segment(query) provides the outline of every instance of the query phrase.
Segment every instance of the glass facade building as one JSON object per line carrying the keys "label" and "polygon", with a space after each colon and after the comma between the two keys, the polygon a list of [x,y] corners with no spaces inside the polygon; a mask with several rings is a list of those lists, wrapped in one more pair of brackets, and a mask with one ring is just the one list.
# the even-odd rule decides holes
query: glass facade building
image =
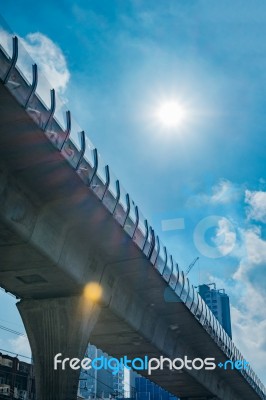
{"label": "glass facade building", "polygon": [[214,283],[210,284],[203,284],[198,286],[199,293],[206,303],[214,315],[218,320],[228,335],[232,338],[231,320],[230,311],[230,305],[229,298],[224,289],[216,289],[216,285]]}
{"label": "glass facade building", "polygon": [[147,379],[142,377],[136,377],[135,380],[135,397],[133,397],[137,400],[178,400],[177,398],[159,386]]}
{"label": "glass facade building", "polygon": [[[119,372],[114,375],[112,370],[108,368],[106,369],[98,369],[92,368],[88,370],[81,370],[80,376],[79,393],[81,398],[90,400],[95,399],[111,399],[116,398],[123,399],[125,394],[124,379],[124,369],[119,370]],[[105,358],[109,358],[108,354],[97,348],[93,345],[89,344],[85,356],[92,360],[98,358],[104,357]]]}

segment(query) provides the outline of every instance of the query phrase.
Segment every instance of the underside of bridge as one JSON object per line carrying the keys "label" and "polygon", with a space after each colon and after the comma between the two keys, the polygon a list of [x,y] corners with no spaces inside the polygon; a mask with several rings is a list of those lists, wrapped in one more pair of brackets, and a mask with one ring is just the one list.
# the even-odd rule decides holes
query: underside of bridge
{"label": "underside of bridge", "polygon": [[[59,352],[65,357],[83,357],[88,341],[115,357],[158,357],[183,358],[186,354],[190,359],[212,357],[222,362],[226,361],[226,356],[198,321],[177,297],[175,302],[165,303],[164,292],[167,284],[152,266],[150,261],[136,245],[93,192],[84,183],[80,176],[7,89],[2,83],[0,89],[0,155],[1,159],[0,174],[0,285],[22,299],[18,305],[32,349],[36,376],[38,400],[76,400],[79,371],[67,370],[61,371],[53,369],[53,357]],[[149,378],[182,399],[259,400],[258,395],[238,371],[216,370],[212,371],[183,369],[179,371],[157,370]],[[99,305],[83,298],[83,287],[89,282],[98,282],[104,291]]]}

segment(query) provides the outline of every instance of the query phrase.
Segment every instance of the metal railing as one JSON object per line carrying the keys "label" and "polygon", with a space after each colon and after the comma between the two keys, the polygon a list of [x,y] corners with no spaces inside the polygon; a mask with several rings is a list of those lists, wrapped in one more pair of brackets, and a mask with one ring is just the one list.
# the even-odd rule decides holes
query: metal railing
{"label": "metal railing", "polygon": [[[46,80],[22,45],[3,22],[0,26],[0,37],[3,45],[0,44],[0,78],[5,85],[54,145],[58,149],[87,186],[91,189],[144,254],[154,268],[162,277],[177,297],[177,301],[181,301],[190,311],[227,357],[233,361],[238,360],[245,360],[221,325],[175,261],[129,195],[115,175],[105,163],[85,133],[74,119]],[[265,387],[249,365],[248,368],[239,371],[246,380],[262,399],[266,398]]]}

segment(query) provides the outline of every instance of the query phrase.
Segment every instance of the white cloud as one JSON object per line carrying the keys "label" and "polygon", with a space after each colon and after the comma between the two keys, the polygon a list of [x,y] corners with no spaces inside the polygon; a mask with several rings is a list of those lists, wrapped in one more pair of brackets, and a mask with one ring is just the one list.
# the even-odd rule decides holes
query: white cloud
{"label": "white cloud", "polygon": [[234,249],[236,242],[236,233],[233,227],[233,226],[229,220],[225,218],[221,218],[218,222],[218,227],[216,231],[216,235],[213,239],[213,241],[217,247],[220,253],[224,256],[229,254]]}
{"label": "white cloud", "polygon": [[[217,185],[213,186],[210,196],[200,194],[197,198],[198,204],[202,206],[206,205],[213,206],[217,204],[222,205],[241,200],[245,201],[248,220],[242,220],[242,226],[233,226],[237,230],[233,231],[226,218],[219,221],[215,236],[212,240],[216,247],[222,255],[226,255],[233,250],[233,256],[239,260],[237,268],[231,278],[226,281],[218,277],[209,277],[210,281],[214,281],[220,287],[225,288],[231,299],[231,315],[233,336],[233,340],[244,356],[249,362],[262,380],[264,376],[264,370],[266,355],[266,339],[265,335],[266,327],[266,310],[265,306],[266,286],[266,242],[262,236],[262,228],[255,225],[250,225],[250,219],[259,222],[266,222],[266,193],[261,191],[244,191],[242,187],[225,180],[221,180]],[[264,384],[266,384],[265,377]]]}
{"label": "white cloud", "polygon": [[261,236],[261,229],[256,226],[252,226],[247,229],[239,229],[239,235],[241,238],[241,243],[242,251],[238,253],[240,255],[238,267],[230,280],[225,280],[212,276],[208,278],[220,287],[224,288],[230,297],[231,303],[231,315],[233,338],[234,342],[246,359],[250,362],[252,367],[257,373],[260,379],[266,384],[264,373],[266,354],[266,316],[265,299],[266,287],[265,283],[266,269],[266,242]]}
{"label": "white cloud", "polygon": [[[193,237],[194,243],[198,250],[202,255],[206,257],[215,259],[223,257],[227,255],[234,250],[236,243],[236,234],[235,229],[232,223],[226,218],[216,215],[211,215],[200,220],[200,221],[195,228],[193,233]],[[207,233],[214,228],[216,234],[208,239]]]}
{"label": "white cloud", "polygon": [[265,302],[261,295],[250,286],[245,296],[241,300],[240,304],[245,305],[245,303],[249,302],[249,296],[252,296],[253,300],[252,305],[248,304],[242,311],[239,306],[232,306],[231,308],[233,337],[244,356],[251,364],[252,367],[257,370],[260,379],[262,379],[265,365],[266,349],[266,343],[265,334],[266,328]]}
{"label": "white cloud", "polygon": [[188,201],[188,205],[192,206],[196,205],[200,206],[205,204],[212,205],[223,205],[227,204],[234,203],[239,200],[242,195],[242,189],[239,185],[235,184],[230,181],[225,179],[221,179],[217,184],[213,186],[209,195],[204,193],[200,193],[196,196],[192,196]]}
{"label": "white cloud", "polygon": [[13,339],[9,339],[9,343],[10,345],[11,351],[15,353],[20,354],[27,357],[31,357],[31,351],[27,336],[18,336],[17,338]]}
{"label": "white cloud", "polygon": [[266,192],[260,191],[252,191],[246,190],[245,193],[245,201],[250,207],[248,208],[247,215],[249,219],[252,219],[256,221],[266,223]]}
{"label": "white cloud", "polygon": [[10,57],[12,56],[12,35],[7,31],[2,28],[0,28],[1,46]]}
{"label": "white cloud", "polygon": [[[49,107],[50,104],[50,94],[49,90],[53,88],[59,96],[64,95],[70,78],[70,72],[69,72],[66,59],[60,47],[56,44],[47,36],[39,32],[27,34],[24,38],[18,36],[19,42],[19,49],[17,65],[27,79],[31,84],[32,78],[32,64],[37,63],[39,72],[38,75],[38,81],[37,92]],[[12,54],[12,35],[8,32],[4,30],[0,30],[1,40],[1,44],[10,57]]]}
{"label": "white cloud", "polygon": [[215,185],[212,189],[212,194],[210,198],[210,202],[213,203],[225,204],[227,203],[234,202],[239,199],[240,193],[239,187],[231,182],[223,179],[219,181],[217,185]]}
{"label": "white cloud", "polygon": [[231,307],[233,339],[236,341],[238,346],[245,357],[251,364],[253,368],[257,370],[260,378],[263,378],[263,373],[265,365],[266,351],[266,339],[265,335],[266,327],[266,319],[265,300],[263,295],[250,283],[247,280],[244,285],[245,289],[240,297],[239,295],[238,302]]}
{"label": "white cloud", "polygon": [[261,229],[258,227],[254,227],[244,231],[244,235],[246,252],[247,261],[245,264],[249,263],[248,264],[253,268],[258,265],[262,265],[262,264],[266,263],[266,241],[264,241],[261,237]]}
{"label": "white cloud", "polygon": [[21,41],[25,49],[37,64],[43,72],[49,82],[54,89],[60,93],[58,94],[63,94],[65,91],[70,78],[70,73],[68,69],[66,60],[64,55],[62,51],[59,46],[55,44],[52,40],[45,35],[39,32],[30,33],[24,38],[20,38]]}
{"label": "white cloud", "polygon": [[265,361],[266,355],[266,339],[265,335],[266,327],[266,319],[265,300],[263,295],[249,282],[247,278],[240,281],[235,276],[233,280],[227,281],[213,276],[209,276],[209,280],[216,283],[218,288],[224,288],[226,292],[230,297],[231,307],[230,306],[233,341],[241,353],[258,375],[262,382],[266,383],[264,376]]}

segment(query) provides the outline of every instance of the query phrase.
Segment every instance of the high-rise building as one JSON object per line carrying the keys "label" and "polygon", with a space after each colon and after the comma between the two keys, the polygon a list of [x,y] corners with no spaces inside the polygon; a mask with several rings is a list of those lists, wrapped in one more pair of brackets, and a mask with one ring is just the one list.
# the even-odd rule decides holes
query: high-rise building
{"label": "high-rise building", "polygon": [[212,283],[210,284],[203,284],[198,286],[199,293],[215,316],[218,320],[228,335],[232,338],[231,322],[230,311],[230,305],[229,298],[224,289],[216,289],[216,283]]}
{"label": "high-rise building", "polygon": [[[125,394],[124,379],[124,368],[120,369],[116,374],[113,374],[113,370],[109,368],[105,369],[106,368],[96,369],[92,368],[88,370],[81,370],[80,376],[79,393],[82,398],[90,400],[93,399],[105,399],[116,398],[123,399]],[[89,344],[85,357],[92,359],[99,359],[103,357],[107,359],[109,358],[108,354],[97,348],[93,345]]]}
{"label": "high-rise building", "polygon": [[[80,396],[83,396],[80,398],[87,399],[96,399],[97,393],[97,372],[99,372],[95,369],[85,370],[82,369],[80,375],[79,392]],[[85,356],[91,359],[97,358],[97,349],[94,345],[89,345],[87,348]]]}
{"label": "high-rise building", "polygon": [[[88,400],[104,399],[105,400],[117,399],[122,400],[178,400],[178,399],[156,384],[145,378],[141,377],[136,372],[131,369],[121,368],[114,374],[112,369],[104,367],[98,369],[92,368],[88,370],[81,370],[79,390],[78,393],[81,399]],[[85,357],[98,360],[100,366],[100,360],[103,356],[105,359],[110,359],[109,355],[92,345],[89,345],[86,352]]]}

